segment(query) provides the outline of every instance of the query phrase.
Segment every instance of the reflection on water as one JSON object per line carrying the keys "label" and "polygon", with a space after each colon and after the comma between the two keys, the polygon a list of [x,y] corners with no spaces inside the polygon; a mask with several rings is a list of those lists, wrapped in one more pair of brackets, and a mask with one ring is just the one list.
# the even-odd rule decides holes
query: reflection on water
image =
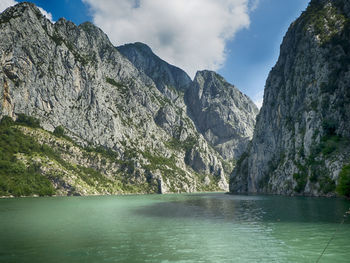
{"label": "reflection on water", "polygon": [[231,199],[227,196],[222,199],[222,194],[212,195],[211,194],[209,199],[208,196],[196,194],[198,195],[192,195],[187,199],[179,201],[163,202],[159,202],[149,206],[140,208],[135,210],[135,213],[144,216],[171,218],[190,218],[222,220],[233,221],[231,220],[240,221],[260,221],[262,218],[263,212],[261,208],[257,206],[256,201],[257,198],[244,198],[243,200]]}
{"label": "reflection on water", "polygon": [[[268,196],[239,196],[212,193],[208,194],[185,194],[163,195],[40,198],[24,198],[0,200],[0,262],[150,262],[314,262],[338,226],[343,214],[350,206],[348,201],[335,199]],[[321,262],[349,262],[350,254],[350,225],[348,220],[337,233]]]}
{"label": "reflection on water", "polygon": [[176,200],[168,202],[159,202],[149,206],[136,209],[135,213],[146,216],[175,218],[178,217],[205,219],[218,219],[230,221],[240,221],[249,222],[256,221],[263,222],[276,221],[305,223],[310,222],[337,223],[341,221],[345,212],[350,208],[350,203],[340,199],[319,198],[299,197],[265,196],[244,196],[216,194],[196,194],[188,195],[187,199]]}

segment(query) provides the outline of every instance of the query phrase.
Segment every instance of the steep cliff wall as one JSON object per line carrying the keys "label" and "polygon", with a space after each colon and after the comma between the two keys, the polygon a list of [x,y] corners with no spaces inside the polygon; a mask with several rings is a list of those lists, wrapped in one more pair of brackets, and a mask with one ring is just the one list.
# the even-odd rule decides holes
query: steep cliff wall
{"label": "steep cliff wall", "polygon": [[225,160],[232,163],[246,150],[248,142],[252,139],[256,116],[258,112],[256,105],[245,95],[240,92],[237,88],[225,81],[223,77],[212,71],[199,71],[192,82],[186,73],[180,69],[167,63],[155,55],[147,45],[140,43],[135,43],[118,47],[119,51],[133,63],[133,65],[153,80],[160,91],[177,105],[187,111],[195,124],[197,129],[204,137],[220,154]]}
{"label": "steep cliff wall", "polygon": [[138,184],[159,182],[163,192],[214,190],[228,190],[227,175],[232,168],[224,165],[220,156],[197,131],[193,122],[187,115],[186,110],[159,91],[155,82],[143,72],[139,70],[112,45],[105,34],[91,23],[84,23],[78,26],[62,18],[54,24],[42,16],[39,10],[31,3],[22,3],[4,11],[0,16],[0,93],[2,97],[0,108],[0,117],[8,115],[15,119],[21,113],[38,118],[43,128],[52,132],[57,126],[63,126],[68,136],[84,147],[103,147],[116,153],[115,160],[126,165],[119,165],[119,173],[124,174],[127,182],[133,182]]}
{"label": "steep cliff wall", "polygon": [[264,103],[258,116],[253,139],[248,151],[241,158],[230,179],[230,192],[261,192],[285,194],[330,195],[334,193],[339,173],[344,165],[349,164],[350,142],[350,26],[350,5],[349,1],[312,0],[307,9],[290,27],[282,43],[278,61],[271,71],[267,80],[264,95]]}
{"label": "steep cliff wall", "polygon": [[179,92],[184,93],[189,87],[192,81],[188,75],[184,71],[177,67],[169,64],[154,54],[150,47],[142,43],[138,42],[133,44],[128,44],[121,46],[117,47],[118,51],[131,61],[136,68],[143,72],[149,77],[153,80],[160,92],[172,100],[176,100],[178,96]]}
{"label": "steep cliff wall", "polygon": [[191,86],[187,91],[185,95],[185,100],[189,110],[190,115],[199,130],[210,144],[214,146],[221,155],[227,160],[236,160],[245,151],[249,141],[252,139],[256,116],[258,113],[258,109],[254,103],[247,96],[240,92],[237,88],[225,81],[223,77],[212,71],[198,71]]}

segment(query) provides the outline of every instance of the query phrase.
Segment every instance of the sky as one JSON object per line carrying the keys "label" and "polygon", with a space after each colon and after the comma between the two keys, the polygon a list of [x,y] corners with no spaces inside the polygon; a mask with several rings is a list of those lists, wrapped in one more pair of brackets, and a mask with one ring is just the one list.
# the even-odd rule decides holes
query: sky
{"label": "sky", "polygon": [[[289,26],[307,7],[309,0],[32,0],[40,9],[47,18],[54,22],[63,17],[77,24],[87,21],[91,21],[105,32],[115,46],[136,42],[143,42],[150,46],[155,53],[167,62],[183,69],[193,78],[197,70],[214,70],[252,99],[260,108],[262,104],[264,87],[269,72],[277,60],[279,53],[279,47]],[[19,0],[0,0],[0,12],[7,7],[23,1]]]}

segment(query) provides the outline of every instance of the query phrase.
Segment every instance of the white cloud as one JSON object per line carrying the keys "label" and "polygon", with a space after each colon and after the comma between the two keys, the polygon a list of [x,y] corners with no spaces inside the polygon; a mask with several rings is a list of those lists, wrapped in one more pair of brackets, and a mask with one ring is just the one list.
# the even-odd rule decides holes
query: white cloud
{"label": "white cloud", "polygon": [[218,70],[223,64],[226,57],[226,42],[233,39],[238,30],[249,27],[250,22],[249,13],[257,4],[257,0],[139,0],[82,0],[89,5],[95,24],[107,33],[114,45],[119,45],[139,41],[148,44],[156,54],[168,62],[184,69],[193,77],[197,70],[205,69]]}
{"label": "white cloud", "polygon": [[18,3],[13,0],[1,0],[0,3],[0,12],[2,12],[9,7],[14,5]]}
{"label": "white cloud", "polygon": [[[9,7],[14,5],[19,3],[13,0],[1,0],[0,3],[0,13],[2,12]],[[52,22],[53,22],[52,15],[52,14],[44,10],[43,8],[39,7],[38,8],[44,16]]]}
{"label": "white cloud", "polygon": [[46,11],[42,8],[40,7],[38,7],[38,8],[44,16],[52,22],[54,22],[52,16],[52,14]]}

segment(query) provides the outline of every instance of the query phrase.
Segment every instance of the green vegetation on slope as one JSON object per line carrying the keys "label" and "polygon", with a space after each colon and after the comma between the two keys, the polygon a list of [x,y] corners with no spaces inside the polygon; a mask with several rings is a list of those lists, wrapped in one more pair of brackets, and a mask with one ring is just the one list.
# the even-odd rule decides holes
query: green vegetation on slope
{"label": "green vegetation on slope", "polygon": [[[32,138],[23,134],[22,132],[14,127],[14,123],[11,118],[5,117],[1,120],[0,127],[0,195],[2,196],[11,195],[16,196],[41,195],[39,196],[55,194],[55,190],[49,180],[40,174],[40,167],[34,164],[25,165],[16,158],[16,154],[21,153],[27,154],[36,152],[51,156],[55,154],[50,148],[44,145],[40,145]],[[37,126],[39,122],[33,118],[26,118],[20,115],[18,123],[22,124],[26,124],[30,126]]]}
{"label": "green vegetation on slope", "polygon": [[173,149],[180,151],[180,150],[184,150],[187,152],[191,150],[196,144],[198,142],[198,138],[197,138],[193,136],[189,136],[185,141],[180,141],[179,139],[173,138],[167,142],[166,143],[165,145],[170,148]]}
{"label": "green vegetation on slope", "polygon": [[65,133],[65,132],[64,128],[61,126],[57,126],[54,130],[53,134],[58,137],[63,137]]}
{"label": "green vegetation on slope", "polygon": [[343,196],[350,197],[350,164],[348,164],[343,167],[339,175],[339,182],[336,189],[339,194]]}
{"label": "green vegetation on slope", "polygon": [[114,86],[120,91],[123,93],[126,93],[128,90],[127,86],[124,84],[120,82],[118,82],[111,78],[106,77],[106,82],[113,86]]}
{"label": "green vegetation on slope", "polygon": [[[65,195],[111,194],[128,193],[158,193],[158,187],[158,176],[166,176],[170,192],[185,191],[192,183],[192,176],[196,179],[197,185],[196,189],[209,191],[218,190],[218,177],[201,174],[191,171],[191,175],[177,166],[177,162],[175,154],[168,158],[159,153],[155,153],[148,149],[142,151],[132,148],[126,150],[122,159],[116,152],[111,149],[101,146],[84,148],[78,145],[67,136],[64,128],[58,125],[52,133],[40,129],[40,122],[35,118],[20,114],[16,122],[7,116],[2,119],[0,125],[0,196]],[[189,151],[197,141],[191,137],[183,143],[176,140],[169,141],[167,146],[182,151]],[[140,155],[145,162],[141,162],[141,169],[134,160]],[[209,179],[211,183],[205,183]]]}
{"label": "green vegetation on slope", "polygon": [[302,193],[300,192],[304,191],[305,187],[307,183],[307,173],[304,173],[300,172],[302,173],[297,173],[293,174],[293,177],[297,184],[294,189],[297,193]]}
{"label": "green vegetation on slope", "polygon": [[328,42],[339,32],[341,28],[339,25],[346,23],[346,19],[344,15],[340,13],[334,5],[328,5],[324,6],[324,5],[316,1],[311,1],[306,11],[303,15],[306,16],[305,23],[305,29],[306,31],[311,24],[315,33],[315,34],[319,36],[322,44],[324,44]]}
{"label": "green vegetation on slope", "polygon": [[[51,145],[36,141],[37,137],[45,140],[44,136],[49,136],[46,143],[51,142],[54,137],[47,132],[40,129],[40,122],[35,118],[24,115],[19,115],[18,119],[15,123],[10,117],[5,117],[1,120],[0,127],[0,196],[25,196],[38,195],[43,196],[57,194],[90,194],[123,193],[144,193],[157,192],[157,187],[152,182],[135,184],[131,182],[131,176],[120,171],[114,174],[113,178],[107,177],[95,168],[87,167],[74,162],[64,160],[62,154],[72,154],[66,149],[71,147],[80,149],[83,158],[92,161],[101,159],[103,164],[114,162],[119,164],[124,162],[117,159],[116,153],[111,150],[101,147],[85,149],[74,144],[70,138],[65,135],[64,128],[58,125],[52,134],[58,138],[63,139],[62,144],[55,142]],[[30,127],[27,134],[20,126]],[[51,183],[55,181],[55,187]]]}

